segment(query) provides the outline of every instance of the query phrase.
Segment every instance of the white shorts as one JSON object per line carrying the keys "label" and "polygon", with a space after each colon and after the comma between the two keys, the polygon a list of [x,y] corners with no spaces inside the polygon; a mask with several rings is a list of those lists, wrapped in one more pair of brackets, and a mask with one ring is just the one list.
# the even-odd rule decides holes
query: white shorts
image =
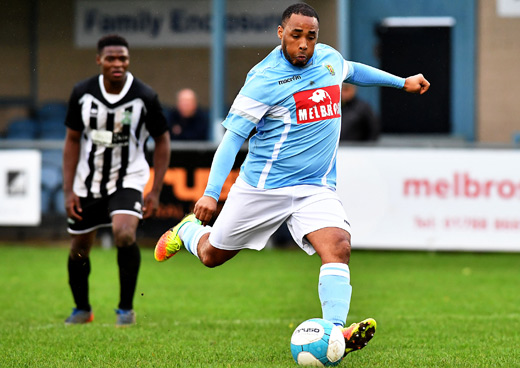
{"label": "white shorts", "polygon": [[330,188],[310,185],[302,185],[273,189],[258,189],[248,184],[239,177],[231,189],[224,205],[212,228],[209,240],[212,246],[225,250],[255,249],[260,250],[264,248],[270,237],[285,221],[294,240],[304,251],[311,255],[315,253],[314,248],[305,237],[309,233],[327,227],[341,228],[350,233],[351,229],[343,206],[335,191]]}

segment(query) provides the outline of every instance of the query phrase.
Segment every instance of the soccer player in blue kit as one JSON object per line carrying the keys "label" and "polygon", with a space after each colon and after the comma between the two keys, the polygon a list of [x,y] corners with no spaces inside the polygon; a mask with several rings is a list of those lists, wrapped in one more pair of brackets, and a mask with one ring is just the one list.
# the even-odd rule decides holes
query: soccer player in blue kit
{"label": "soccer player in blue kit", "polygon": [[[183,246],[207,267],[216,267],[231,259],[242,249],[261,250],[278,227],[285,221],[295,242],[308,254],[318,253],[322,261],[318,290],[324,319],[342,327],[346,342],[346,354],[364,347],[374,334],[377,325],[372,317],[344,328],[350,306],[351,292],[349,263],[351,251],[351,229],[343,206],[336,192],[336,159],[341,123],[340,92],[343,81],[362,86],[382,86],[398,88],[411,93],[425,93],[430,85],[421,73],[404,79],[369,66],[345,60],[339,52],[325,44],[318,44],[319,18],[315,10],[307,4],[299,3],[290,6],[284,11],[277,34],[282,43],[263,60],[251,69],[223,124],[227,130],[215,154],[205,192],[195,205],[194,212],[160,237],[155,249],[155,260],[164,261],[172,256]],[[205,226],[216,212],[218,199],[224,182],[231,170],[237,153],[254,128],[257,132],[250,138],[248,155],[222,209],[213,226]]]}

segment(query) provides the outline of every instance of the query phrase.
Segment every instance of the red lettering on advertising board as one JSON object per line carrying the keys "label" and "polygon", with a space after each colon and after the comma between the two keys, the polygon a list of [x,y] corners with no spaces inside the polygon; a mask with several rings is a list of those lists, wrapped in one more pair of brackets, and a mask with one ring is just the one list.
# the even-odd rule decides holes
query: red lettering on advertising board
{"label": "red lettering on advertising board", "polygon": [[415,197],[437,197],[442,199],[458,197],[467,198],[485,198],[496,197],[506,200],[516,198],[520,198],[520,182],[515,182],[510,179],[504,179],[500,180],[494,179],[478,179],[471,177],[469,173],[461,173],[455,172],[451,178],[430,179],[428,178],[409,178],[404,180],[403,185],[403,192],[404,196]]}
{"label": "red lettering on advertising board", "polygon": [[520,219],[502,219],[498,218],[500,219],[495,219],[494,226],[495,224],[495,229],[500,230],[520,230]]}
{"label": "red lettering on advertising board", "polygon": [[452,216],[440,217],[416,215],[412,217],[412,223],[415,228],[422,231],[428,231],[440,229],[448,231],[485,231],[492,230],[500,232],[509,232],[517,234],[520,230],[520,218],[492,218],[488,219],[483,217],[475,216]]}

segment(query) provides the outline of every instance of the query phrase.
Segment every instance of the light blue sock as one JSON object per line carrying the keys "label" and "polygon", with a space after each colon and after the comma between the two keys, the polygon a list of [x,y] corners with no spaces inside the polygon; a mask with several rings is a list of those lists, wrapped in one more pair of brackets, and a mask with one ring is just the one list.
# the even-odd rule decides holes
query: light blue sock
{"label": "light blue sock", "polygon": [[197,248],[200,238],[206,233],[211,231],[211,226],[203,226],[192,222],[188,222],[183,225],[179,231],[179,236],[183,242],[186,249],[192,254],[198,257]]}
{"label": "light blue sock", "polygon": [[337,325],[344,326],[346,321],[349,310],[352,291],[350,283],[350,271],[347,264],[339,263],[328,263],[321,266],[320,270],[318,290],[322,308],[323,319],[328,320]]}

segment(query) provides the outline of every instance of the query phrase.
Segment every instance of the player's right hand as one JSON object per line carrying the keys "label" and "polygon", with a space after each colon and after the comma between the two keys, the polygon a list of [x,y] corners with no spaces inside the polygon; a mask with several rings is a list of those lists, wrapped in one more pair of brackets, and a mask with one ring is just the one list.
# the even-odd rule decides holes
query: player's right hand
{"label": "player's right hand", "polygon": [[197,219],[201,221],[203,225],[207,225],[212,218],[215,213],[217,209],[217,202],[214,198],[207,196],[202,196],[196,203],[194,209],[194,213]]}
{"label": "player's right hand", "polygon": [[72,192],[68,192],[64,193],[65,197],[65,207],[67,215],[70,218],[81,221],[83,217],[79,214],[83,211],[82,210],[79,197],[76,195],[71,191]]}
{"label": "player's right hand", "polygon": [[418,75],[411,76],[405,79],[405,83],[403,89],[407,92],[411,93],[424,94],[429,89],[430,85],[430,83],[426,80],[422,74],[416,74]]}

